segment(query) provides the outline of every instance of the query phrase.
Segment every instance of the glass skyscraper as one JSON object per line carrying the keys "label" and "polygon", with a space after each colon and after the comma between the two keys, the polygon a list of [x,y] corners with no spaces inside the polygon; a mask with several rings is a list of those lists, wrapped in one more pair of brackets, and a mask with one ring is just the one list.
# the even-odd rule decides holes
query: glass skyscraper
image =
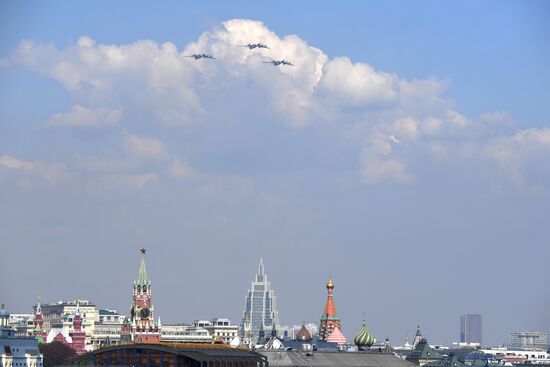
{"label": "glass skyscraper", "polygon": [[476,314],[467,314],[461,316],[460,325],[460,343],[466,343],[471,344],[473,343],[481,345],[482,343],[482,315]]}
{"label": "glass skyscraper", "polygon": [[258,271],[247,294],[244,312],[242,322],[240,326],[241,334],[245,337],[256,339],[259,337],[261,329],[267,335],[271,335],[273,328],[277,330],[279,326],[278,313],[276,305],[276,297],[264,269],[263,261],[261,258]]}

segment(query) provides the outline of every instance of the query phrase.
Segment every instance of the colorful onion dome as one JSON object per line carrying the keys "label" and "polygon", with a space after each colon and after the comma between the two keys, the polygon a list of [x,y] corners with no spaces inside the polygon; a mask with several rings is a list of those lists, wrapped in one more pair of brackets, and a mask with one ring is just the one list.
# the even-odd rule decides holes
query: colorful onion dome
{"label": "colorful onion dome", "polygon": [[312,338],[311,333],[309,332],[305,326],[305,324],[303,324],[301,328],[297,334],[296,335],[296,340],[302,340],[300,341],[311,340]]}
{"label": "colorful onion dome", "polygon": [[375,340],[375,338],[371,335],[369,333],[364,321],[363,322],[363,326],[361,330],[359,332],[354,339],[354,344],[358,347],[370,347],[374,344]]}
{"label": "colorful onion dome", "polygon": [[347,343],[347,339],[346,338],[340,330],[340,329],[337,325],[332,332],[330,334],[326,340],[327,340],[327,342],[335,343],[341,346],[341,345],[345,345]]}

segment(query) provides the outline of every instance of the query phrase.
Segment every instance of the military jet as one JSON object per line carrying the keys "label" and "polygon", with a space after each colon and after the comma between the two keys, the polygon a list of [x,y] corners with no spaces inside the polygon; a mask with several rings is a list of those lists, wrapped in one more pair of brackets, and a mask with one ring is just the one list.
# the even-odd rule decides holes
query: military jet
{"label": "military jet", "polygon": [[203,54],[199,54],[185,55],[182,57],[192,57],[196,60],[203,59],[211,59],[215,60],[215,58],[210,55],[202,53]]}
{"label": "military jet", "polygon": [[264,63],[269,63],[274,65],[275,66],[283,65],[294,66],[291,62],[284,60],[273,60],[269,61],[264,61]]}
{"label": "military jet", "polygon": [[266,45],[261,43],[257,43],[253,44],[249,43],[246,45],[242,45],[238,47],[247,47],[251,50],[257,48],[262,48],[271,49]]}

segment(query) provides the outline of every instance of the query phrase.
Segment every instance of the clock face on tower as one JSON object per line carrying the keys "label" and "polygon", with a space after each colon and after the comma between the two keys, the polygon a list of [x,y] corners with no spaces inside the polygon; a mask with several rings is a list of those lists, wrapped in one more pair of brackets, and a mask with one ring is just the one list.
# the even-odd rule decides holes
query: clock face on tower
{"label": "clock face on tower", "polygon": [[149,308],[145,307],[139,311],[141,319],[148,319],[150,315],[150,311]]}

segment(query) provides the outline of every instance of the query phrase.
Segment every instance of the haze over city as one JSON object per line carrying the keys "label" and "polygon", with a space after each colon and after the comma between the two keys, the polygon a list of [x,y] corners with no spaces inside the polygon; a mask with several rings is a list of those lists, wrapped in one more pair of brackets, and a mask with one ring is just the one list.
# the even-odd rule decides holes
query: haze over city
{"label": "haze over city", "polygon": [[[460,314],[483,314],[484,341],[491,345],[506,343],[510,332],[518,330],[550,330],[550,245],[550,88],[550,3],[542,1],[388,2],[345,3],[291,2],[76,2],[7,2],[0,5],[0,241],[1,245],[0,296],[11,311],[30,312],[38,294],[46,302],[79,297],[126,314],[130,310],[132,281],[137,277],[141,247],[147,248],[147,272],[152,283],[155,311],[165,324],[221,316],[240,323],[247,293],[261,257],[276,294],[280,321],[286,325],[319,320],[326,300],[325,285],[330,274],[335,282],[335,301],[344,334],[354,335],[365,317],[373,334],[400,344],[420,326],[429,340],[450,344],[458,340]],[[248,49],[247,43],[265,43],[269,48]],[[184,58],[203,53],[214,59]],[[288,60],[292,65],[272,65],[276,60]]]}

